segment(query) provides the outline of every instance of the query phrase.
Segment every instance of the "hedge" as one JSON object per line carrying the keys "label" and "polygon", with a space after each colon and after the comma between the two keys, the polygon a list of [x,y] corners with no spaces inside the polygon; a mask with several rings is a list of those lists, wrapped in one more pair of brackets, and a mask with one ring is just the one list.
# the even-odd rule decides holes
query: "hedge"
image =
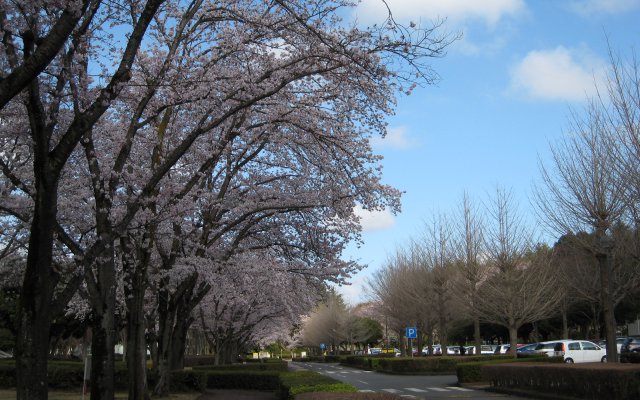
{"label": "hedge", "polygon": [[489,356],[472,356],[464,357],[458,356],[417,357],[411,358],[405,357],[383,358],[371,358],[363,357],[365,360],[359,360],[358,357],[352,357],[345,360],[345,364],[352,366],[358,366],[365,369],[369,369],[381,372],[395,374],[454,374],[458,364],[474,362],[474,361],[503,360],[507,360],[512,356],[506,355],[493,355]]}
{"label": "hedge", "polygon": [[563,362],[563,357],[549,357],[545,354],[528,354],[526,355],[520,355],[515,359],[511,357],[498,359],[499,358],[493,358],[482,361],[478,361],[458,364],[456,368],[456,374],[458,379],[458,383],[470,383],[483,382],[482,370],[482,366],[501,363],[524,362]]}
{"label": "hedge", "polygon": [[269,390],[274,391],[279,388],[280,381],[279,377],[280,373],[276,371],[210,371],[201,371],[206,374],[207,380],[206,387],[212,389],[237,389],[260,390]]}
{"label": "hedge", "polygon": [[209,370],[216,371],[214,370],[235,371],[288,371],[288,363],[283,361],[278,362],[260,363],[247,363],[224,365],[200,365],[192,367],[195,370]]}
{"label": "hedge", "polygon": [[296,395],[295,400],[401,400],[404,398],[399,395],[386,393],[370,393],[366,392],[350,393],[320,392],[309,392]]}
{"label": "hedge", "polygon": [[299,357],[293,358],[292,361],[301,362],[321,362],[334,363],[341,362],[348,356],[340,355],[326,355],[324,356],[317,356]]}
{"label": "hedge", "polygon": [[[77,389],[83,387],[84,379],[84,364],[80,361],[52,361],[48,361],[48,385],[50,389]],[[198,391],[202,392],[206,387],[206,372],[186,370],[184,371],[172,371],[170,390],[175,392],[180,391]],[[12,388],[16,386],[16,375],[15,360],[0,362],[0,388]],[[123,362],[115,362],[114,380],[115,390],[124,390],[128,389],[128,376],[126,364]],[[151,388],[156,383],[156,377],[148,371],[148,383]]]}
{"label": "hedge", "polygon": [[516,363],[504,364],[486,365],[482,368],[484,379],[490,383],[492,388],[496,390],[517,393],[546,393],[565,396],[569,398],[584,399],[634,400],[640,398],[640,366],[633,364],[599,363],[573,364],[528,363]]}
{"label": "hedge", "polygon": [[357,392],[357,388],[349,384],[343,383],[333,378],[322,375],[312,371],[297,371],[295,372],[285,372],[280,374],[280,383],[277,392],[278,397],[282,400],[290,400],[297,394],[311,392]]}

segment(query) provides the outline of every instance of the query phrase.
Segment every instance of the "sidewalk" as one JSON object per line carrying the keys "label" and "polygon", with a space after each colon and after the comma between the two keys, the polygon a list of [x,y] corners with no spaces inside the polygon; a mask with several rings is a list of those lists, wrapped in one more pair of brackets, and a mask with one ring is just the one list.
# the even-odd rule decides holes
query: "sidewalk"
{"label": "sidewalk", "polygon": [[235,390],[213,389],[209,389],[197,399],[200,400],[276,400],[277,398],[274,392],[270,392],[253,390]]}

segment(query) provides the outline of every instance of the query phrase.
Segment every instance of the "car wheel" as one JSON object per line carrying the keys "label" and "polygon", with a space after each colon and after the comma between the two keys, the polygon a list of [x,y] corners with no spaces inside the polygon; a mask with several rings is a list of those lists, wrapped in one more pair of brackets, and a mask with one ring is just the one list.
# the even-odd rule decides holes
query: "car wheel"
{"label": "car wheel", "polygon": [[566,358],[568,359],[565,359],[565,363],[574,363],[574,360],[570,358]]}
{"label": "car wheel", "polygon": [[603,356],[601,360],[601,362],[605,363],[606,361],[607,363],[607,356]]}

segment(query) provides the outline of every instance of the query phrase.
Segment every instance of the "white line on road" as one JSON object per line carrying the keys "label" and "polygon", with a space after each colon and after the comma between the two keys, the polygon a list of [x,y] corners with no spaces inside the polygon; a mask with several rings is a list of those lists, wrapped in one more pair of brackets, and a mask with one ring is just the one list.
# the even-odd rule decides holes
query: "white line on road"
{"label": "white line on road", "polygon": [[428,387],[427,389],[439,392],[446,392],[450,390],[448,389],[436,387]]}
{"label": "white line on road", "polygon": [[400,390],[396,389],[381,389],[381,390],[386,392],[395,394],[396,393],[400,392]]}
{"label": "white line on road", "polygon": [[416,388],[404,388],[409,391],[423,393],[423,392],[427,392],[427,390]]}
{"label": "white line on road", "polygon": [[460,391],[472,391],[474,390],[466,388],[460,387],[447,387],[447,389],[450,389]]}

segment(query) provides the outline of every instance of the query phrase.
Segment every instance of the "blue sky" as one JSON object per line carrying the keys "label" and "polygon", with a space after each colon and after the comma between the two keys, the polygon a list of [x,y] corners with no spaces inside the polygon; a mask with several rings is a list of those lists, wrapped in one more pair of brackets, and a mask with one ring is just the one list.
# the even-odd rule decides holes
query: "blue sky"
{"label": "blue sky", "polygon": [[[350,247],[344,256],[369,266],[352,278],[352,285],[338,289],[351,304],[366,300],[364,292],[365,283],[394,251],[422,233],[426,222],[438,213],[451,213],[458,207],[465,190],[474,201],[483,201],[499,186],[512,190],[520,204],[520,209],[535,224],[535,217],[529,200],[532,184],[539,179],[538,161],[548,159],[550,142],[558,140],[566,132],[570,110],[582,111],[587,97],[594,94],[595,82],[603,81],[608,63],[608,40],[614,50],[630,56],[634,46],[640,45],[640,0],[481,0],[387,0],[396,20],[407,23],[425,24],[439,17],[446,18],[445,29],[463,34],[463,38],[451,45],[446,56],[431,63],[442,79],[437,85],[418,89],[410,96],[399,98],[396,114],[389,119],[389,133],[385,140],[375,140],[374,150],[384,156],[384,182],[404,191],[401,214],[393,216],[388,213],[363,215],[364,245]],[[358,21],[367,24],[381,20],[384,11],[381,0],[364,0],[356,11]]]}

